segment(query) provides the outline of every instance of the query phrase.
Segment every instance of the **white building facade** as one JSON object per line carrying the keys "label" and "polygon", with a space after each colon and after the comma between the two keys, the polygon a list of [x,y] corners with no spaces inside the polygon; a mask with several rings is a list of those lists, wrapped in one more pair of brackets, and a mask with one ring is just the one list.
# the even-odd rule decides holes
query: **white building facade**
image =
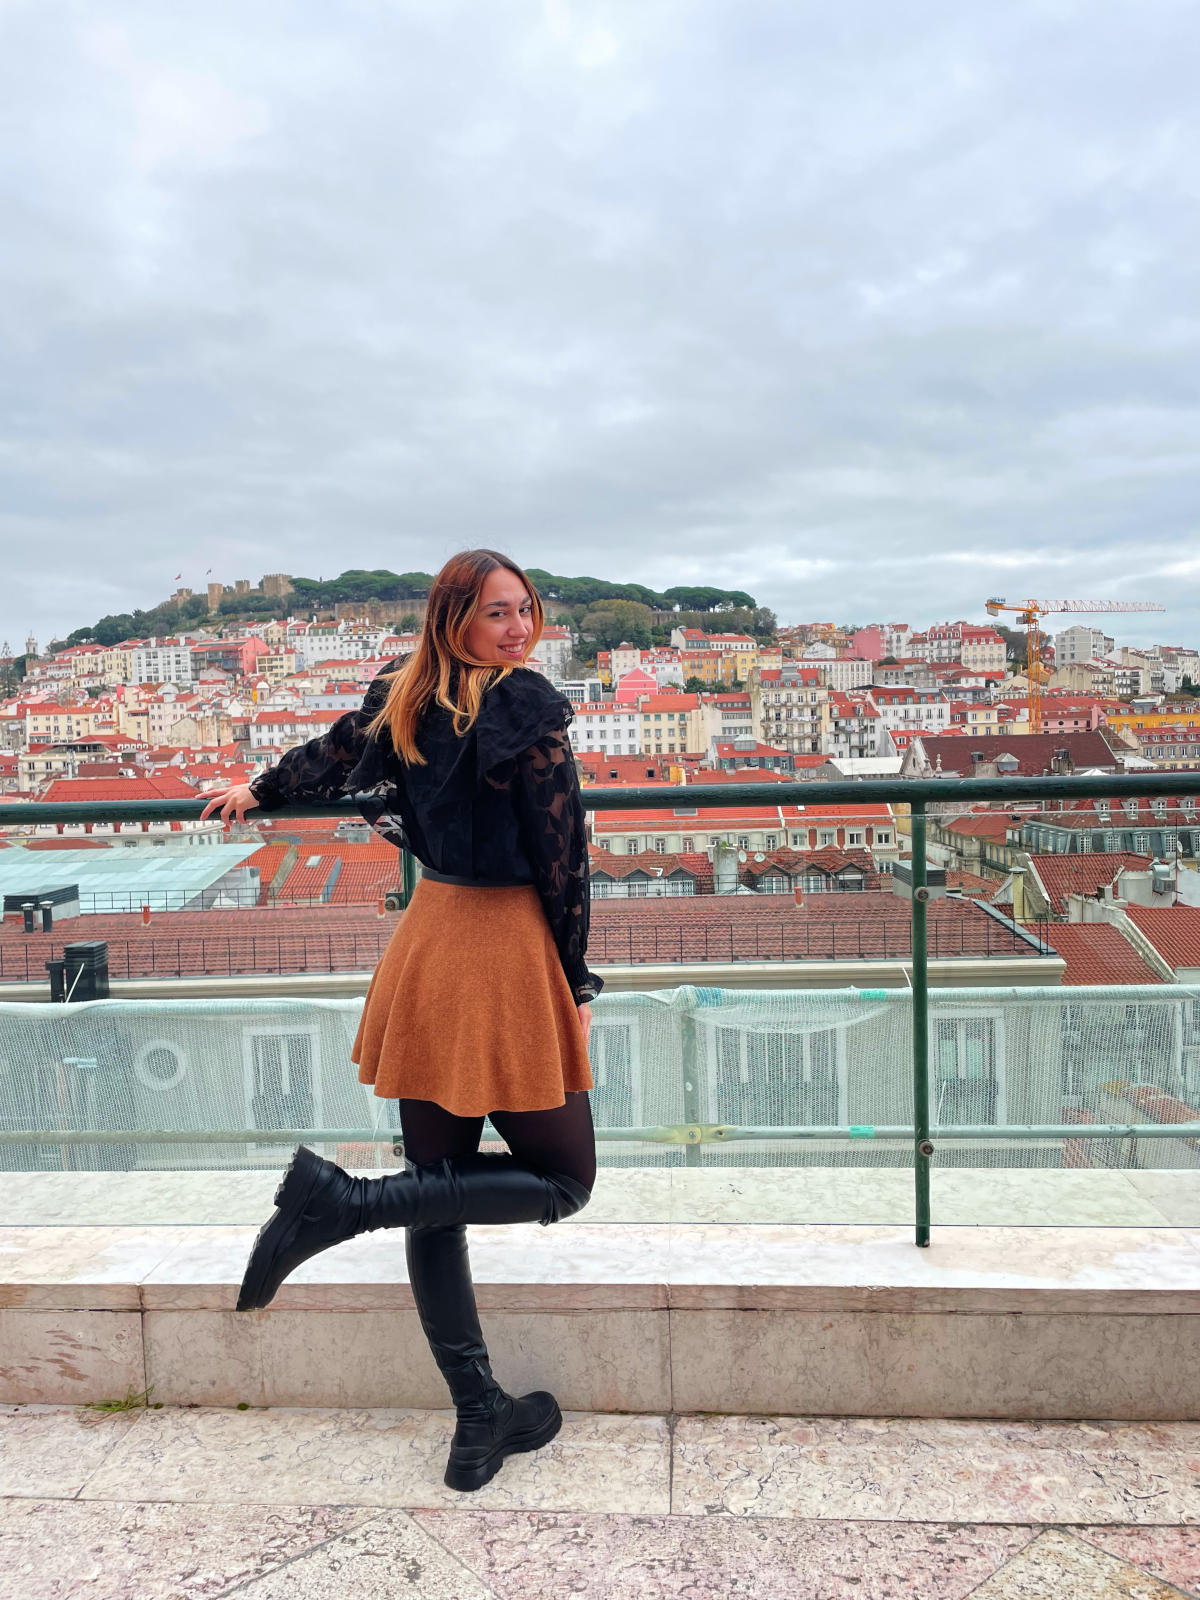
{"label": "white building facade", "polygon": [[178,641],[151,641],[130,651],[130,681],[134,684],[155,683],[190,684],[193,678],[192,651],[190,646]]}
{"label": "white building facade", "polygon": [[1077,624],[1055,634],[1053,642],[1055,667],[1060,667],[1074,663],[1106,658],[1111,655],[1115,647],[1115,640],[1107,636],[1099,629]]}

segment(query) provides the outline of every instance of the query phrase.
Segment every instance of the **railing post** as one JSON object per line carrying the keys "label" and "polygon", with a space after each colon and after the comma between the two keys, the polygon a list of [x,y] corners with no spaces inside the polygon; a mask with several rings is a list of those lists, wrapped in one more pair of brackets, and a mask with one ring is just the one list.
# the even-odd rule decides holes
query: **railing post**
{"label": "railing post", "polygon": [[915,1189],[915,1242],[918,1247],[928,1247],[930,1243],[930,1157],[932,1153],[929,1125],[928,994],[926,817],[924,800],[914,800],[911,804],[912,876],[911,920],[912,924],[912,996],[914,1167]]}
{"label": "railing post", "polygon": [[[693,1017],[685,1012],[682,1018],[682,1054],[684,1122],[694,1127],[700,1120],[700,1048],[699,1029]],[[698,1166],[702,1164],[702,1152],[698,1145],[689,1143],[684,1146],[684,1161],[686,1166]]]}
{"label": "railing post", "polygon": [[414,855],[406,849],[401,849],[401,869],[400,906],[402,910],[406,909],[411,901],[417,882],[416,859]]}

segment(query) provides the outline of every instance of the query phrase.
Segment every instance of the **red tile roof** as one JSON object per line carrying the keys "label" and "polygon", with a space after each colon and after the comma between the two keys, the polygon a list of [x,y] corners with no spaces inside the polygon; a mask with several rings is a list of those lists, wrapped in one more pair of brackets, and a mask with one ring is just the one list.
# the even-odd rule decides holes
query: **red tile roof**
{"label": "red tile roof", "polygon": [[259,904],[265,904],[268,890],[280,867],[287,856],[290,848],[287,844],[272,844],[264,846],[256,851],[246,860],[245,865],[259,871],[261,888]]}
{"label": "red tile roof", "polygon": [[787,756],[788,752],[785,748],[756,741],[752,744],[748,738],[741,740],[718,741],[716,747],[719,758],[733,758],[770,757]]}
{"label": "red tile roof", "polygon": [[988,878],[953,869],[947,869],[946,878],[947,889],[957,889],[966,895],[990,899],[998,887],[998,879]]}
{"label": "red tile roof", "polygon": [[75,835],[61,835],[53,838],[30,839],[25,842],[25,848],[33,850],[90,850],[111,848],[110,839]]}
{"label": "red tile roof", "polygon": [[343,855],[341,871],[332,891],[330,903],[336,905],[359,905],[376,901],[388,892],[398,888],[400,881],[400,860],[397,850],[387,846],[388,858],[363,860]]}
{"label": "red tile roof", "polygon": [[[791,893],[594,901],[589,959],[593,963],[807,959],[909,959],[911,952],[910,906],[890,891],[809,895],[798,908]],[[996,921],[973,899],[947,898],[929,903],[929,954],[932,959],[979,957],[1038,959],[1035,945]]]}
{"label": "red tile roof", "polygon": [[57,779],[50,784],[42,798],[47,802],[109,802],[113,801],[199,798],[196,790],[172,773],[158,772],[153,777],[104,779]]}
{"label": "red tile roof", "polygon": [[[332,871],[338,863],[338,856],[332,852],[315,853],[310,857],[306,847],[302,847],[299,858],[283,885],[276,887],[276,898],[293,899],[320,898]],[[315,859],[315,865],[308,865],[309,859]]]}
{"label": "red tile roof", "polygon": [[[680,788],[678,800],[671,810],[639,812],[634,809],[593,812],[593,827],[601,831],[622,833],[630,829],[711,833],[735,831],[739,828],[796,829],[819,824],[836,824],[862,821],[891,824],[891,808],[885,803],[864,801],[856,804],[836,805],[807,802],[802,806],[769,804],[769,795],[764,795],[764,804],[749,806],[733,803],[726,809],[707,809],[702,813],[690,803],[687,788]],[[814,794],[819,794],[819,787],[814,784]]]}
{"label": "red tile roof", "polygon": [[1003,813],[987,812],[958,817],[944,824],[945,830],[966,836],[988,838],[1004,843],[1007,837],[1007,831],[1011,824],[1009,816]]}
{"label": "red tile roof", "polygon": [[592,873],[615,881],[640,873],[655,877],[675,878],[689,876],[694,881],[696,894],[711,894],[713,886],[712,865],[707,856],[699,853],[684,852],[669,854],[650,851],[627,855],[620,855],[591,846],[589,852]]}
{"label": "red tile roof", "polygon": [[[748,767],[734,770],[701,768],[695,772],[694,781],[702,784],[775,783],[792,781],[792,774],[774,768],[756,767]],[[806,758],[813,764],[823,764],[827,758],[823,756]],[[798,766],[807,759],[800,756],[793,756],[793,763]]]}
{"label": "red tile roof", "polygon": [[1062,923],[1043,931],[1054,949],[1067,964],[1061,981],[1065,985],[1156,984],[1163,981],[1113,925],[1105,923],[1085,924]]}
{"label": "red tile roof", "polygon": [[829,879],[848,868],[857,869],[862,878],[863,892],[880,890],[881,882],[870,853],[866,849],[826,847],[813,851],[802,851],[784,847],[768,852],[753,852],[739,869],[738,880],[753,888],[761,878],[782,872],[793,879],[812,870]]}
{"label": "red tile roof", "polygon": [[1111,885],[1122,871],[1146,871],[1151,865],[1151,857],[1128,853],[1103,854],[1033,854],[1030,859],[1039,880],[1048,895],[1052,911],[1056,915],[1066,917],[1068,910],[1068,897],[1072,894],[1095,895],[1098,889]]}
{"label": "red tile roof", "polygon": [[1170,907],[1152,907],[1130,906],[1127,913],[1134,925],[1150,942],[1158,953],[1175,969],[1200,967],[1200,908],[1177,904]]}
{"label": "red tile roof", "polygon": [[987,762],[994,762],[1002,755],[1014,757],[1018,763],[1009,776],[1043,776],[1049,774],[1056,750],[1067,749],[1076,770],[1098,768],[1112,772],[1119,764],[1100,732],[1072,731],[1048,735],[1036,734],[979,734],[973,745],[969,736],[921,735],[927,760],[936,769],[940,756],[942,772],[971,775],[973,768],[972,752],[979,749]]}
{"label": "red tile roof", "polygon": [[61,953],[63,943],[81,939],[103,939],[110,943],[110,970],[113,978],[183,974],[213,974],[290,971],[368,971],[376,964],[397,922],[394,913],[380,919],[374,899],[366,905],[242,908],[153,914],[151,925],[143,927],[139,912],[102,914],[57,923],[54,934],[23,935],[20,920],[11,915],[0,924],[0,982],[45,982],[45,959]]}

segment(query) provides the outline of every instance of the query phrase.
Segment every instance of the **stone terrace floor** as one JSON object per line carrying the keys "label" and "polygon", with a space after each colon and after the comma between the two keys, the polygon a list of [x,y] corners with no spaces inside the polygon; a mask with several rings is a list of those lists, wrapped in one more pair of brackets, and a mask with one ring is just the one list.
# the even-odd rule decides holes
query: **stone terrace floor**
{"label": "stone terrace floor", "polygon": [[510,1461],[492,1484],[474,1497],[454,1496],[439,1481],[451,1418],[446,1412],[292,1410],[140,1409],[115,1413],[27,1405],[0,1411],[0,1595],[21,1600],[244,1596],[249,1600],[371,1600],[409,1594],[433,1600],[553,1600],[565,1595],[627,1600],[714,1596],[1010,1600],[1049,1596],[1091,1600],[1158,1600],[1200,1593],[1200,1424],[1031,1423],[573,1414],[548,1450]]}

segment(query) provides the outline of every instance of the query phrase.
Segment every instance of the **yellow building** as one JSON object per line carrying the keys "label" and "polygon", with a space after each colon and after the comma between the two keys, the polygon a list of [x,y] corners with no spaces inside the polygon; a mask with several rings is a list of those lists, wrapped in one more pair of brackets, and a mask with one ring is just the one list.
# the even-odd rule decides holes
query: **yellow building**
{"label": "yellow building", "polygon": [[260,656],[256,665],[257,671],[275,683],[295,674],[297,670],[298,658],[294,651],[281,650]]}
{"label": "yellow building", "polygon": [[133,675],[132,654],[139,646],[139,641],[125,641],[117,645],[104,650],[101,657],[104,674],[108,682],[128,684],[132,681]]}
{"label": "yellow building", "polygon": [[1179,726],[1191,728],[1200,728],[1200,702],[1190,701],[1181,703],[1174,708],[1165,708],[1159,711],[1143,712],[1119,712],[1109,711],[1106,715],[1109,726],[1124,730],[1136,731]]}
{"label": "yellow building", "polygon": [[95,727],[96,712],[87,706],[44,706],[26,711],[26,742],[63,742],[90,736],[100,730]]}
{"label": "yellow building", "polygon": [[148,709],[137,705],[121,704],[118,708],[119,732],[135,739],[150,742],[150,714]]}

